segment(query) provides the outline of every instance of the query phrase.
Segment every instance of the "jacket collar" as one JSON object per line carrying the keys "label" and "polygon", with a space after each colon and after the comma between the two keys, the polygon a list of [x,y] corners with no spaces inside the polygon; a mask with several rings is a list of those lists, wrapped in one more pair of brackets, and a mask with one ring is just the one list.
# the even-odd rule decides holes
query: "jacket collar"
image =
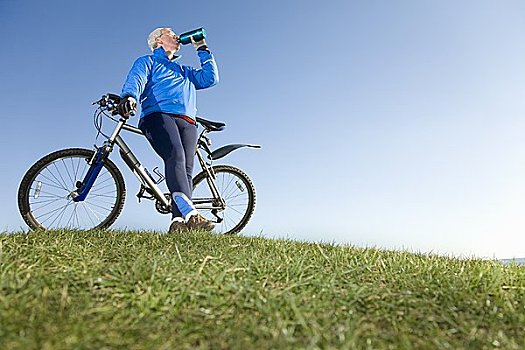
{"label": "jacket collar", "polygon": [[[167,60],[169,60],[168,56],[166,52],[163,47],[159,47],[153,51],[153,55],[156,57],[163,58]],[[181,56],[174,55],[172,59],[169,61],[174,61],[180,58]]]}

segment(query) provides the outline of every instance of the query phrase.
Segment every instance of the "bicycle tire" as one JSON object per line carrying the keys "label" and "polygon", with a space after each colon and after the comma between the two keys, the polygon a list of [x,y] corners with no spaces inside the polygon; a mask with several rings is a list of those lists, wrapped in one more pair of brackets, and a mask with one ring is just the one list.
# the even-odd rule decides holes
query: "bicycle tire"
{"label": "bicycle tire", "polygon": [[[72,148],[56,151],[45,156],[36,162],[25,174],[20,184],[18,194],[18,206],[23,219],[32,230],[43,229],[77,229],[81,230],[98,229],[105,229],[113,224],[123,209],[126,192],[123,176],[115,164],[107,158],[99,175],[85,201],[75,203],[68,194],[76,189],[77,181],[82,181],[85,173],[89,167],[88,161],[92,158],[94,151],[80,148]],[[69,202],[55,210],[62,210],[61,218],[56,217],[53,222],[48,223],[35,212],[47,206],[45,210],[64,203],[64,199]],[[105,203],[106,197],[113,197],[113,194],[109,195],[94,192],[114,184],[114,203]],[[75,219],[72,213],[67,223],[61,225],[62,219],[70,209],[74,211]],[[40,203],[47,203],[38,208],[36,204],[39,197],[48,197]],[[87,200],[98,201],[112,207],[105,208]],[[108,214],[98,215],[101,209],[107,210]],[[89,217],[89,224],[84,225],[84,217]],[[31,195],[32,186],[36,183],[37,188],[33,188],[33,199]],[[55,175],[49,167],[53,167],[57,171]],[[55,193],[41,190],[44,185],[46,190],[57,192]],[[113,181],[108,185],[100,186],[109,181]],[[109,179],[103,179],[109,173]],[[58,219],[57,225],[53,223]],[[82,213],[80,208],[85,209]]]}
{"label": "bicycle tire", "polygon": [[[227,225],[226,214],[230,208],[230,212],[237,211],[232,206],[237,204],[228,203],[229,198],[224,198],[227,202],[227,206],[223,214],[222,212],[224,220],[220,223],[216,224],[214,231],[223,234],[237,234],[247,225],[255,209],[256,199],[255,187],[246,173],[236,167],[223,165],[212,166],[212,168],[215,174],[216,182],[220,195],[224,196],[226,191],[232,192],[227,188],[228,184],[224,187],[224,181],[218,181],[222,177],[224,179],[224,174],[229,174],[242,181],[243,186],[236,183],[236,187],[245,189],[247,195],[246,206],[243,210],[243,212],[238,220],[229,219],[230,221],[234,221],[231,228]],[[201,187],[205,188],[207,187],[208,194],[211,198],[211,192],[207,183],[202,186],[198,186],[207,178],[207,173],[202,171],[193,178],[193,195],[198,194]],[[215,222],[216,218],[211,212],[211,210],[205,210],[199,209],[199,212],[209,220]]]}

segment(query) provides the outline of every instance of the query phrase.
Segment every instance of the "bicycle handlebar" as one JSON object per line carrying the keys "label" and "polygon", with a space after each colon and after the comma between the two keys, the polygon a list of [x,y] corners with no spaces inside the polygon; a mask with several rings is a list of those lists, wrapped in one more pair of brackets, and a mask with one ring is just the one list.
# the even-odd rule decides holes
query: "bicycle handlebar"
{"label": "bicycle handlebar", "polygon": [[[103,95],[101,99],[97,101],[93,102],[93,105],[97,104],[101,107],[106,109],[108,111],[113,115],[118,115],[118,105],[121,99],[119,95],[111,93],[106,93],[108,94]],[[204,119],[205,118],[196,117],[196,122],[202,126],[209,131],[220,131],[227,125],[221,122],[216,122]],[[136,114],[132,112],[129,116],[133,116]]]}
{"label": "bicycle handlebar", "polygon": [[93,105],[97,104],[108,111],[113,115],[118,115],[118,105],[121,99],[119,95],[114,94],[110,93],[108,93],[104,95],[97,101],[93,102]]}

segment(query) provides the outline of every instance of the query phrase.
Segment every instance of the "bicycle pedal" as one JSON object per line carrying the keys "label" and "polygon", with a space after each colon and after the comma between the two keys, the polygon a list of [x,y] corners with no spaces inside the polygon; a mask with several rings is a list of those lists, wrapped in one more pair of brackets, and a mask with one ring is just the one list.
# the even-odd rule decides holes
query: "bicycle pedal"
{"label": "bicycle pedal", "polygon": [[[155,200],[155,198],[152,191],[148,188],[143,185],[142,184],[136,196],[138,197],[138,202],[140,203],[142,199]],[[146,193],[148,194],[145,194]]]}

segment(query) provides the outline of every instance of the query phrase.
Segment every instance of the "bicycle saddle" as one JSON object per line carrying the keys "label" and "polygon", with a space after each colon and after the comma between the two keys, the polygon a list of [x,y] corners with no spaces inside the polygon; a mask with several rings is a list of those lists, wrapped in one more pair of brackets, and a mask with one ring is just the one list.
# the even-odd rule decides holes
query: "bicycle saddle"
{"label": "bicycle saddle", "polygon": [[200,117],[196,117],[196,121],[202,125],[205,128],[210,131],[220,131],[224,129],[226,125],[225,123],[220,122],[216,122],[204,119]]}

